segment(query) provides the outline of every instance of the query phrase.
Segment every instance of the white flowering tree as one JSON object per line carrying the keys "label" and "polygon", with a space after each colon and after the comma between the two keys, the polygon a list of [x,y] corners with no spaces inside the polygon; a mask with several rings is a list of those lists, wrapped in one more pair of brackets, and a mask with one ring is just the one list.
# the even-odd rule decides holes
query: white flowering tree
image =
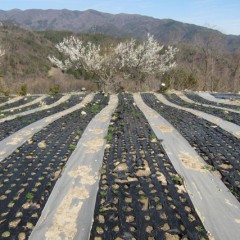
{"label": "white flowering tree", "polygon": [[100,46],[96,45],[91,42],[84,44],[82,40],[81,40],[72,36],[68,38],[64,38],[62,42],[58,43],[56,46],[57,50],[62,54],[64,60],[60,60],[52,55],[47,58],[52,62],[52,64],[65,71],[69,69],[79,69],[79,68],[83,69],[87,72],[92,74],[94,76],[99,79],[100,84],[104,89],[104,86],[108,85],[112,78],[116,69],[113,65],[114,63],[111,58],[112,54],[103,54],[105,53],[100,54],[101,50]]}
{"label": "white flowering tree", "polygon": [[177,53],[178,49],[171,46],[165,47],[161,45],[155,40],[153,36],[148,35],[147,40],[139,44],[133,39],[130,41],[121,43],[117,46],[115,50],[117,58],[119,69],[123,74],[126,78],[135,79],[140,82],[144,81],[146,77],[160,73],[163,73],[177,66],[175,61],[174,61],[176,53]]}
{"label": "white flowering tree", "polygon": [[158,73],[165,72],[177,65],[174,60],[177,49],[172,47],[165,48],[156,41],[152,36],[148,35],[147,40],[141,43],[137,43],[137,41],[133,39],[129,41],[119,43],[116,47],[111,47],[106,51],[98,46],[89,41],[85,44],[79,39],[72,36],[68,38],[64,38],[62,42],[58,43],[56,47],[62,56],[62,61],[52,55],[47,58],[56,66],[65,71],[71,68],[77,69],[81,68],[97,77],[101,83],[101,85],[105,87],[114,82],[114,78],[117,76],[130,79],[135,79],[138,81],[144,81],[145,78],[151,75],[155,75]]}

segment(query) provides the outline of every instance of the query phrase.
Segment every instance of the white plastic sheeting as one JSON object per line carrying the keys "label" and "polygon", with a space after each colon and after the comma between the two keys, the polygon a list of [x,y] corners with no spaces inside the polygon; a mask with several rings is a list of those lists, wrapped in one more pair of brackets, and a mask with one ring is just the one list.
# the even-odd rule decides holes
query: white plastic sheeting
{"label": "white plastic sheeting", "polygon": [[93,99],[94,94],[89,94],[84,98],[82,102],[68,109],[52,115],[44,118],[27,126],[13,134],[1,141],[0,142],[0,161],[1,161],[8,156],[20,146],[30,138],[37,132],[41,130],[43,128],[59,118],[72,112],[83,107],[83,106],[89,102]]}
{"label": "white plastic sheeting", "polygon": [[163,103],[167,105],[189,112],[199,117],[201,117],[217,125],[223,129],[229,132],[235,136],[236,137],[240,138],[240,126],[239,126],[235,124],[224,120],[218,117],[214,116],[210,114],[205,113],[201,111],[196,110],[180,106],[170,102],[161,94],[155,94],[156,97]]}
{"label": "white plastic sheeting", "polygon": [[89,238],[92,222],[98,188],[100,175],[99,171],[102,165],[103,156],[104,154],[105,142],[104,138],[107,133],[110,120],[113,112],[117,106],[118,102],[118,99],[116,95],[111,95],[109,105],[106,107],[97,115],[91,121],[79,141],[75,150],[69,159],[61,176],[57,182],[43,210],[42,214],[29,239],[36,240],[69,239],[84,240]]}
{"label": "white plastic sheeting", "polygon": [[205,162],[190,145],[179,133],[173,126],[156,112],[145,104],[139,94],[135,94],[134,97],[135,102],[148,120],[158,139],[163,139],[162,143],[165,150],[176,170],[183,178],[188,193],[205,227],[215,239],[226,240],[239,239],[240,233],[240,204],[235,197],[231,194],[229,190],[215,174],[211,173],[204,168]]}

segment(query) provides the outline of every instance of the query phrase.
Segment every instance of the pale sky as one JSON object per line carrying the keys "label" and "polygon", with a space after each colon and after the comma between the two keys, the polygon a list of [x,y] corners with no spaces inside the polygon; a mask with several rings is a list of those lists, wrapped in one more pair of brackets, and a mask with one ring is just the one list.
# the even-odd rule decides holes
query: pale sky
{"label": "pale sky", "polygon": [[23,10],[28,9],[66,9],[84,11],[82,10],[92,9],[104,12],[113,13],[134,13],[153,17],[161,19],[164,18],[168,18],[187,23],[191,23],[203,26],[214,28],[226,34],[231,34],[240,35],[240,0],[100,0],[27,0],[0,0],[0,10],[8,10],[18,8]]}

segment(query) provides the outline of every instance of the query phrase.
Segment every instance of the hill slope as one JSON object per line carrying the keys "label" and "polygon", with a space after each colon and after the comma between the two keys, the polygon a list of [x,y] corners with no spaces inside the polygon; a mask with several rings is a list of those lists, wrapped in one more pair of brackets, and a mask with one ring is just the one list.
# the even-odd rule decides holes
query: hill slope
{"label": "hill slope", "polygon": [[[115,44],[125,39],[94,33],[76,33],[64,31],[43,31],[37,32],[25,29],[16,25],[5,23],[0,28],[0,34],[1,44],[5,47],[6,53],[0,60],[0,92],[6,89],[12,92],[17,92],[22,83],[27,83],[29,91],[43,93],[49,90],[50,87],[57,84],[60,85],[62,91],[79,90],[82,86],[94,90],[96,87],[93,81],[83,81],[82,79],[89,79],[88,75],[79,71],[75,72],[71,71],[64,75],[60,70],[53,69],[49,60],[47,59],[48,55],[56,55],[58,54],[55,48],[55,44],[62,40],[64,36],[76,35],[86,41],[89,40],[94,42],[103,46]],[[156,90],[159,88],[160,80],[165,82],[173,88],[178,89],[182,89],[189,88],[197,90],[208,90],[212,89],[218,91],[240,91],[240,53],[220,52],[209,51],[209,48],[203,48],[189,44],[178,44],[177,46],[180,50],[177,55],[177,61],[178,67],[173,71],[152,82],[147,82],[143,89]],[[135,81],[127,82],[124,88],[130,90],[137,90]]]}

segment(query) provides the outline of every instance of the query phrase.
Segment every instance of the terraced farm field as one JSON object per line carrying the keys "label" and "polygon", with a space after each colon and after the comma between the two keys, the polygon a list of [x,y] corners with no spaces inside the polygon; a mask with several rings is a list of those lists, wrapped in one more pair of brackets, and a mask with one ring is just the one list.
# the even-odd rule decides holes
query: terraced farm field
{"label": "terraced farm field", "polygon": [[171,94],[141,93],[122,93],[117,95],[98,93],[78,93],[53,96],[43,95],[23,97],[0,98],[0,239],[51,239],[135,240],[220,239],[240,239],[240,104],[236,101],[220,100],[209,94],[175,92]]}

